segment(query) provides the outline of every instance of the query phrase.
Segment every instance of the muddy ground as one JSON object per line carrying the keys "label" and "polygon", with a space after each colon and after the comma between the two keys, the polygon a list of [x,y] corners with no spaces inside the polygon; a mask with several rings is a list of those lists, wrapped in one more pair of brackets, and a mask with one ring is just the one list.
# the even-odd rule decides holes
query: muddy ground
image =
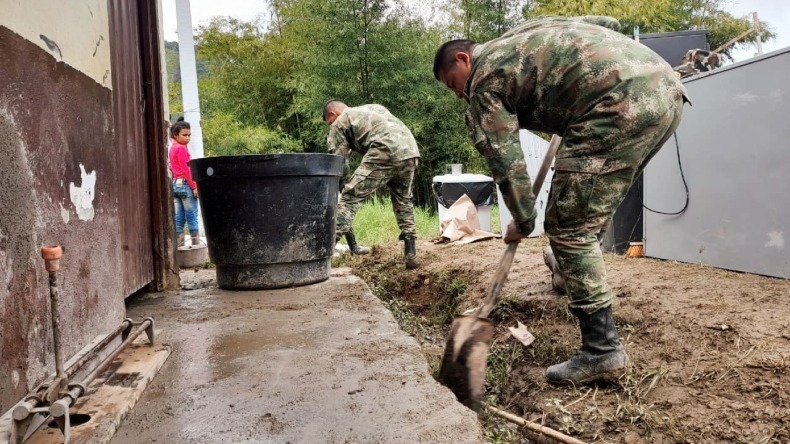
{"label": "muddy ground", "polygon": [[[579,343],[578,330],[567,308],[567,299],[551,292],[550,275],[541,258],[545,237],[522,242],[498,308],[491,314],[498,331],[489,357],[487,400],[520,415],[589,442],[644,443],[790,443],[790,281],[721,270],[705,266],[606,254],[609,283],[615,295],[615,317],[622,338],[633,364],[627,375],[616,384],[559,389],[544,382],[545,367],[571,357]],[[498,240],[462,245],[434,244],[426,240],[417,243],[423,267],[407,272],[399,260],[399,244],[376,247],[371,257],[341,257],[336,263],[350,266],[394,312],[401,326],[418,339],[435,375],[452,316],[479,304],[505,246]],[[536,437],[516,432],[490,417],[485,418],[490,442],[536,442]],[[524,323],[537,338],[530,347],[522,347],[505,330],[519,321]]]}

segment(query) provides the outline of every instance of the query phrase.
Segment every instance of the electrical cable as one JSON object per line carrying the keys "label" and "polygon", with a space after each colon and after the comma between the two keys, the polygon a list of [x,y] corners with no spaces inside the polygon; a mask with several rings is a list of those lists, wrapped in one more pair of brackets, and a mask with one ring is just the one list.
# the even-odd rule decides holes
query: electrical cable
{"label": "electrical cable", "polygon": [[679,215],[685,212],[689,205],[690,197],[689,188],[685,177],[680,155],[678,137],[676,132],[673,134],[676,146],[676,150],[679,168],[683,184],[685,189],[686,197],[685,203],[683,207],[680,211],[674,212],[665,212],[654,210],[650,208],[643,204],[643,208],[654,213],[659,214],[672,216],[675,215]]}

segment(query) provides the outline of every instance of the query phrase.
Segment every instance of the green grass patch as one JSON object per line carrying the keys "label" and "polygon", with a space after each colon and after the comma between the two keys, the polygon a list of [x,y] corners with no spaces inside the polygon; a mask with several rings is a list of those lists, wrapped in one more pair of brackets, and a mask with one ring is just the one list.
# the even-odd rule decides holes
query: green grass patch
{"label": "green grass patch", "polygon": [[[354,230],[358,243],[365,245],[372,245],[388,243],[397,241],[400,233],[390,201],[380,197],[376,197],[365,202],[360,208],[354,220]],[[415,207],[415,222],[419,238],[433,239],[440,235],[438,215],[434,208],[430,211],[419,207]],[[496,204],[492,209],[491,231],[499,234],[499,214]]]}

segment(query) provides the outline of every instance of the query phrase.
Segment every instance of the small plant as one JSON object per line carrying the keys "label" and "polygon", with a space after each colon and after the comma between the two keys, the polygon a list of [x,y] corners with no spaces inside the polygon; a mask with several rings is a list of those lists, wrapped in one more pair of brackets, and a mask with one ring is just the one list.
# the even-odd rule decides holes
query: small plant
{"label": "small plant", "polygon": [[500,396],[509,383],[514,367],[523,358],[525,348],[519,343],[512,341],[508,341],[504,344],[493,343],[490,349],[486,374],[486,382],[489,387],[487,392],[494,395]]}
{"label": "small plant", "polygon": [[535,340],[526,351],[530,360],[534,365],[541,366],[549,366],[564,361],[574,354],[577,345],[571,344],[561,337],[550,334],[544,331],[534,332]]}

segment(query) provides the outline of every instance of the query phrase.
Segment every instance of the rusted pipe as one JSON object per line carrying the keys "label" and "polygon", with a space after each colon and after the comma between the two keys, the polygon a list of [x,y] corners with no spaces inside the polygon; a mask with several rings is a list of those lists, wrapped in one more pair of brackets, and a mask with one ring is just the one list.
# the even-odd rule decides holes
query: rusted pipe
{"label": "rusted pipe", "polygon": [[62,256],[62,248],[59,246],[46,246],[41,249],[41,255],[45,262],[45,267],[49,275],[49,279],[51,318],[53,330],[53,334],[56,369],[56,378],[62,378],[65,376],[60,338],[59,296],[59,292],[57,278],[57,272],[59,269],[59,262]]}
{"label": "rusted pipe", "polygon": [[63,351],[61,341],[59,306],[59,295],[57,273],[59,269],[59,263],[63,253],[61,246],[46,246],[41,249],[41,255],[45,262],[45,268],[49,274],[50,305],[54,351],[55,356],[56,376],[52,383],[46,390],[43,397],[50,404],[56,400],[59,396],[60,391],[66,387],[68,382],[64,370]]}

